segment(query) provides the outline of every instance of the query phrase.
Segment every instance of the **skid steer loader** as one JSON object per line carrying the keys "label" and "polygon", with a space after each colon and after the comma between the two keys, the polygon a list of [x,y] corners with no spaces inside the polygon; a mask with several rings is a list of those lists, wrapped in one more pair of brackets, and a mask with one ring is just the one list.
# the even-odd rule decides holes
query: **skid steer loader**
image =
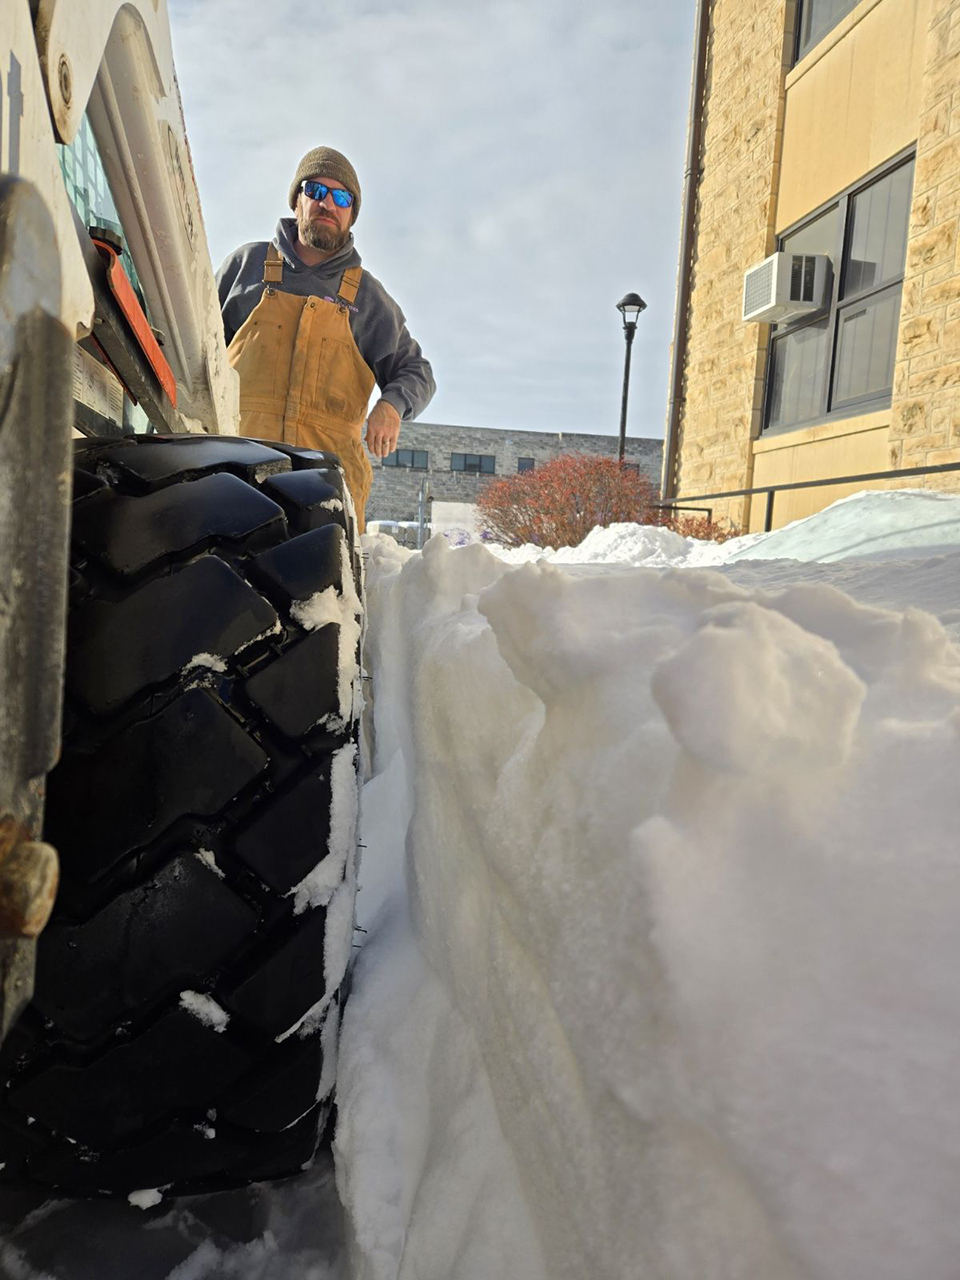
{"label": "skid steer loader", "polygon": [[28,1180],[78,1195],[121,1194],[145,1187],[192,1191],[293,1174],[310,1163],[330,1114],[340,1011],[354,924],[362,571],[352,504],[334,455],[237,437],[237,385],[225,353],[218,303],[175,78],[166,0],[5,0],[0,9],[0,1032],[0,1180]]}

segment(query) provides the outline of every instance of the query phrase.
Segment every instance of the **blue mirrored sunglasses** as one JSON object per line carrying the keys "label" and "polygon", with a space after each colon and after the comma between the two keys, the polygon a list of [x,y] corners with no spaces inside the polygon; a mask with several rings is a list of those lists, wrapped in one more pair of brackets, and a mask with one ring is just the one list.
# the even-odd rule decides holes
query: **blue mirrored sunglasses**
{"label": "blue mirrored sunglasses", "polygon": [[301,183],[302,192],[309,198],[319,202],[323,201],[328,194],[332,196],[334,204],[341,208],[350,208],[354,201],[354,195],[347,190],[342,188],[333,189],[318,181],[306,180]]}

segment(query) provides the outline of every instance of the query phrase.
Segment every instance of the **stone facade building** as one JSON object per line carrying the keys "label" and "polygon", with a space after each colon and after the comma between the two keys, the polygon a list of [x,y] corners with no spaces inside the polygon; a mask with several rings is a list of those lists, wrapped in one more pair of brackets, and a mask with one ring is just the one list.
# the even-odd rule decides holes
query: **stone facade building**
{"label": "stone facade building", "polygon": [[[430,496],[437,502],[475,503],[480,487],[493,475],[501,476],[536,467],[562,454],[579,452],[617,458],[619,438],[582,433],[554,433],[478,428],[413,421],[402,425],[398,450],[380,463],[373,463],[373,485],[367,505],[367,521],[416,521],[423,477],[428,478]],[[662,464],[662,440],[627,437],[624,460],[658,483]]]}
{"label": "stone facade building", "polygon": [[[691,117],[689,200],[681,257],[672,400],[665,447],[665,495],[687,498],[718,491],[960,461],[960,0],[702,0]],[[775,250],[830,257],[828,300],[817,314],[778,324],[743,322],[744,273]],[[774,506],[774,527],[820,509],[864,483],[779,493]],[[715,513],[746,529],[763,528],[766,499],[759,495],[714,502]],[[960,471],[869,483],[872,487],[917,486],[960,488]]]}

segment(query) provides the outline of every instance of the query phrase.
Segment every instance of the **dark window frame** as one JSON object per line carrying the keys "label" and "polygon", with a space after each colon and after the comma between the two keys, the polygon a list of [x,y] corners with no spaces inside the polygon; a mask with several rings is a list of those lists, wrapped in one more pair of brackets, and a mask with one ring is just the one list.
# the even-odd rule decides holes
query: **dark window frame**
{"label": "dark window frame", "polygon": [[[489,455],[455,452],[451,452],[450,459],[450,471],[465,474],[488,475],[496,474],[496,455]],[[467,464],[467,459],[477,459],[477,465]],[[461,464],[457,466],[454,460],[458,458],[461,459]],[[490,467],[483,466],[484,462],[490,462]]]}
{"label": "dark window frame", "polygon": [[535,458],[529,457],[518,457],[517,462],[517,473],[520,474],[535,470]]}
{"label": "dark window frame", "polygon": [[815,0],[798,0],[795,19],[794,50],[793,66],[805,57],[855,9],[860,0],[849,0],[849,6],[838,17],[816,29],[812,36],[804,42],[802,37],[804,12],[809,4],[815,3]]}
{"label": "dark window frame", "polygon": [[[408,448],[404,447],[396,449],[381,460],[381,466],[390,469],[406,469],[420,471],[429,471],[429,451]],[[409,455],[410,461],[400,461],[400,455]],[[422,463],[417,460],[419,455],[423,459]]]}
{"label": "dark window frame", "polygon": [[[905,273],[905,260],[898,276],[867,287],[846,297],[842,296],[844,270],[851,229],[850,213],[853,199],[906,164],[915,162],[916,148],[911,145],[804,216],[777,236],[777,250],[781,249],[787,239],[835,207],[839,213],[836,248],[831,256],[833,264],[830,302],[827,310],[797,322],[772,326],[766,352],[761,436],[775,436],[888,408],[892,401],[892,391],[872,393],[833,404],[833,396],[841,320],[844,313],[895,290],[902,290]],[[788,335],[794,334],[823,321],[825,315],[828,321],[828,348],[821,383],[818,413],[803,420],[780,425],[770,425],[773,390],[773,363],[777,341]]]}

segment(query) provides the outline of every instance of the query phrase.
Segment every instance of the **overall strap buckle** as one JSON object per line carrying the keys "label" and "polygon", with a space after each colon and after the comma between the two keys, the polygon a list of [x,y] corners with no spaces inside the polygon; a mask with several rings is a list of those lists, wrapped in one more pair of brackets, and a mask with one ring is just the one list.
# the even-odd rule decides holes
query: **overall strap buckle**
{"label": "overall strap buckle", "polygon": [[263,283],[268,284],[278,284],[282,283],[283,262],[280,253],[274,244],[270,243],[267,247],[263,270]]}
{"label": "overall strap buckle", "polygon": [[338,291],[338,304],[342,310],[354,304],[357,296],[363,272],[361,267],[354,267],[345,271],[342,277]]}

